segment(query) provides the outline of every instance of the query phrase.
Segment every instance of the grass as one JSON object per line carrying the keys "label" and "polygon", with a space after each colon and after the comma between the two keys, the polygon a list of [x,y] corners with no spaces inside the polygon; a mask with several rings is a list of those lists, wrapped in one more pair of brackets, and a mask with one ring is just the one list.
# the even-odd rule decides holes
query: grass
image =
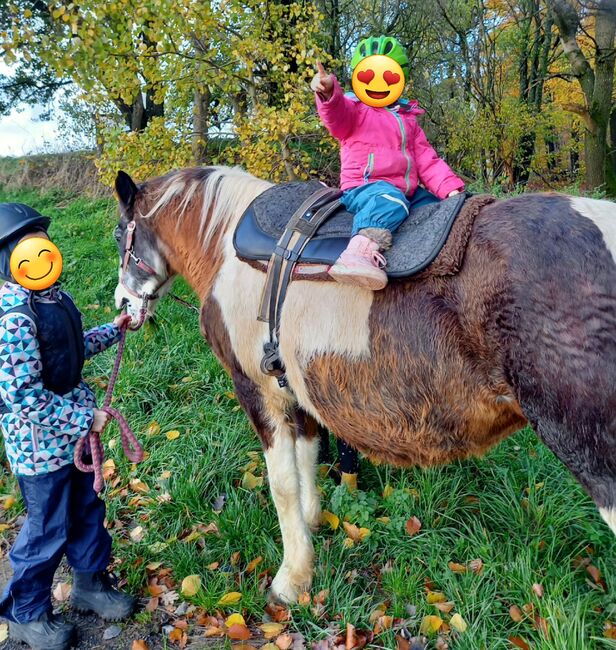
{"label": "grass", "polygon": [[[409,605],[417,610],[407,627],[416,635],[423,616],[440,613],[426,602],[426,585],[445,594],[469,625],[467,631],[450,639],[450,649],[467,650],[512,648],[509,636],[523,637],[533,649],[579,650],[616,647],[616,642],[604,638],[604,622],[616,616],[616,543],[588,497],[531,430],[523,430],[482,458],[428,470],[395,470],[362,462],[360,492],[351,496],[329,478],[320,479],[324,508],[371,530],[369,538],[347,549],[343,530],[324,528],[315,536],[316,568],[313,594],[328,588],[323,619],[307,607],[293,606],[291,627],[311,641],[326,637],[331,618],[367,629],[370,614],[379,603],[388,602],[387,614],[409,619]],[[196,315],[168,299],[159,306],[157,322],[130,336],[114,399],[141,439],[150,457],[135,467],[125,460],[117,444],[106,452],[118,468],[106,494],[109,521],[114,523],[114,550],[120,571],[135,592],[146,588],[145,564],[160,561],[179,583],[188,574],[200,574],[203,586],[192,601],[210,612],[225,592],[241,591],[240,604],[226,608],[261,622],[266,601],[258,575],[267,570],[271,577],[281,561],[280,532],[265,481],[253,490],[241,487],[246,470],[260,478],[265,472],[257,441],[232,394],[234,388],[199,333]],[[84,313],[86,327],[111,320],[117,272],[117,255],[111,234],[116,218],[113,202],[70,197],[61,193],[0,192],[0,201],[15,200],[28,203],[52,216],[51,235],[65,257],[64,283]],[[549,625],[549,640],[533,627],[531,619],[516,624],[509,615],[509,606],[530,604]],[[85,375],[93,384],[109,375],[114,352],[108,351],[86,364]],[[583,568],[574,568],[580,558],[589,558],[601,571],[606,588],[597,585]],[[484,562],[481,573],[454,573],[448,562],[465,564],[478,557]],[[0,484],[0,494],[17,494],[16,482],[4,468]],[[215,523],[221,534],[185,537],[195,526]],[[415,515],[424,526],[412,539],[405,533],[405,522]],[[375,638],[375,647],[395,648],[394,632],[388,631]],[[128,484],[135,478],[146,483],[150,491],[138,495]],[[219,495],[227,495],[223,510],[217,515],[211,506]],[[128,533],[139,524],[146,534],[135,544]],[[180,280],[175,287],[180,296],[191,299],[190,289]],[[255,572],[247,573],[247,564],[259,555],[264,559]],[[532,592],[534,582],[545,588],[541,599]],[[10,518],[22,508],[19,498],[7,514]],[[106,433],[107,442],[118,437],[114,425]],[[165,434],[179,429],[179,438],[170,441]]]}

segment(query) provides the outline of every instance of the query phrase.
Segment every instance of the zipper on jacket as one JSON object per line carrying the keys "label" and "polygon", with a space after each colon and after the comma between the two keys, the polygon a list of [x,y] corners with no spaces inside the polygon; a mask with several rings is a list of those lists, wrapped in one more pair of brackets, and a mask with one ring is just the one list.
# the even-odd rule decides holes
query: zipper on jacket
{"label": "zipper on jacket", "polygon": [[405,175],[405,183],[406,189],[405,194],[408,194],[410,191],[410,182],[411,162],[411,158],[407,152],[407,141],[406,130],[403,123],[402,119],[397,111],[394,111],[390,109],[387,109],[395,118],[397,121],[400,129],[402,140],[402,152],[407,162],[407,167]]}
{"label": "zipper on jacket", "polygon": [[80,356],[77,347],[77,332],[68,308],[65,305],[62,299],[62,296],[60,292],[58,292],[58,300],[57,302],[60,306],[66,320],[68,320],[68,326],[73,333],[71,346],[74,352],[75,360],[79,360]]}
{"label": "zipper on jacket", "polygon": [[368,157],[368,161],[364,169],[363,175],[364,183],[368,183],[371,175],[374,169],[374,154],[370,153]]}

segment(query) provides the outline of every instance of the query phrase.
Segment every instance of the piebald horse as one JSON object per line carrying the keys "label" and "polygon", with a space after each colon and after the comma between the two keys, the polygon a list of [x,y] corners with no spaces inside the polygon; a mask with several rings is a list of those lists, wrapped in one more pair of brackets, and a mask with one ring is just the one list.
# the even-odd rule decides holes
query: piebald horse
{"label": "piebald horse", "polygon": [[[280,349],[291,390],[281,389],[275,379],[261,373],[260,362],[268,335],[267,325],[256,320],[265,274],[237,258],[232,243],[233,230],[246,207],[271,185],[237,168],[207,167],[178,170],[137,185],[122,171],[115,180],[121,215],[115,234],[120,252],[120,281],[115,292],[118,305],[126,302],[135,321],[141,311],[150,316],[177,274],[186,277],[201,301],[201,331],[234,381],[236,395],[263,444],[272,496],[277,510],[284,548],[282,564],[272,583],[272,596],[290,603],[310,585],[313,571],[313,549],[310,530],[320,523],[320,503],[316,487],[317,421],[368,456],[393,464],[429,466],[481,453],[528,423],[591,495],[610,528],[616,533],[616,203],[551,193],[522,195],[485,206],[474,221],[462,267],[457,275],[395,281],[379,293],[331,282],[292,281],[281,318]],[[297,428],[292,415],[297,409],[306,414],[308,425]]]}

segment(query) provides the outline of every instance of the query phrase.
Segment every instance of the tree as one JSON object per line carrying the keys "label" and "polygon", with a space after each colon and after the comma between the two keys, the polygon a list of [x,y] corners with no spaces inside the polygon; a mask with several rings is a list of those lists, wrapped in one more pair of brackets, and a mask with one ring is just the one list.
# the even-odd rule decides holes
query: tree
{"label": "tree", "polygon": [[[578,81],[584,96],[585,104],[569,103],[564,107],[581,116],[585,127],[585,145],[586,183],[591,188],[603,186],[606,181],[606,171],[608,160],[607,133],[613,105],[614,72],[616,57],[615,41],[616,33],[616,4],[611,0],[598,0],[587,5],[579,3],[576,7],[567,0],[547,0],[559,32],[563,50],[569,62],[572,73]],[[578,41],[579,34],[583,32],[583,22],[588,23],[590,18],[594,21],[593,56],[589,57],[585,55]],[[590,65],[594,58],[594,68]]]}

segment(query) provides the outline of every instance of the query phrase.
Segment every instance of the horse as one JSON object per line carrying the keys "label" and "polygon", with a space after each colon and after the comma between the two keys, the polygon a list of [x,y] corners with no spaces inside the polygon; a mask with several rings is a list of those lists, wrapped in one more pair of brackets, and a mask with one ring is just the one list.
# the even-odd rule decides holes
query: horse
{"label": "horse", "polygon": [[320,524],[320,504],[316,484],[319,424],[370,457],[399,466],[427,466],[478,455],[529,423],[540,438],[568,468],[592,498],[612,531],[616,534],[616,203],[555,193],[526,194],[496,201],[482,208],[474,220],[460,270],[449,277],[422,275],[393,281],[378,293],[329,281],[291,281],[281,317],[279,344],[289,386],[285,389],[259,368],[269,328],[257,318],[265,274],[237,257],[231,240],[236,225],[249,203],[272,185],[236,167],[183,168],[138,184],[120,171],[115,184],[121,218],[115,232],[120,254],[120,273],[115,295],[118,306],[126,304],[134,322],[149,318],[177,275],[183,275],[200,299],[200,331],[233,380],[236,396],[261,441],[283,541],[282,563],[271,584],[272,597],[290,603],[311,585],[314,557],[310,531]]}

